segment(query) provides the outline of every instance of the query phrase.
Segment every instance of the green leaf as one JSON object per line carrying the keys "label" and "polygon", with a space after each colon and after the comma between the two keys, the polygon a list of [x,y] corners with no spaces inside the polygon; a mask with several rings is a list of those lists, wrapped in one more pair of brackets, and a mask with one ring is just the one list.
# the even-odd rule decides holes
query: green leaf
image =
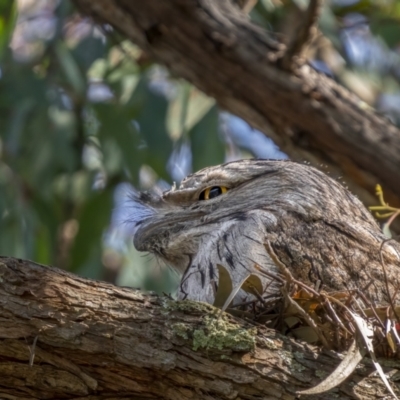
{"label": "green leaf", "polygon": [[97,37],[91,36],[86,36],[83,40],[79,41],[77,45],[71,50],[71,54],[83,73],[86,73],[95,61],[103,57],[105,52],[105,44],[101,37]]}
{"label": "green leaf", "polygon": [[14,29],[16,21],[17,15],[17,2],[10,0],[0,0],[0,61],[2,58],[4,53],[8,48]]}
{"label": "green leaf", "polygon": [[[122,156],[122,166],[128,169],[129,177],[133,182],[137,182],[140,167],[143,162],[144,153],[139,150],[140,136],[132,119],[130,110],[111,104],[96,104],[94,108],[100,122],[99,137],[103,151],[103,155],[109,157]],[[118,162],[115,160],[104,160],[105,165],[112,169],[109,173],[116,174],[118,166]],[[117,143],[116,148],[112,143]],[[109,146],[111,142],[111,151]]]}
{"label": "green leaf", "polygon": [[107,190],[94,193],[92,197],[84,204],[78,217],[79,229],[74,241],[70,257],[70,269],[75,272],[84,267],[89,260],[96,260],[100,269],[100,257],[101,243],[103,238],[103,234],[109,223],[112,208],[113,192],[113,188],[108,188]]}
{"label": "green leaf", "polygon": [[59,199],[53,199],[53,201],[49,201],[41,196],[41,192],[39,191],[33,195],[31,206],[36,218],[37,233],[35,236],[35,260],[42,263],[47,264],[52,263],[54,254],[57,247],[57,237],[59,225],[61,217],[61,213],[59,209],[61,205]]}
{"label": "green leaf", "polygon": [[196,171],[207,166],[219,164],[224,161],[225,153],[225,147],[219,136],[219,114],[217,106],[213,106],[195,126],[190,130],[189,135],[191,141],[192,157],[193,170]]}
{"label": "green leaf", "polygon": [[372,33],[381,37],[385,42],[389,48],[395,48],[399,44],[400,40],[400,19],[394,19],[387,17],[384,18],[372,18],[371,21],[370,26]]}
{"label": "green leaf", "polygon": [[215,100],[207,96],[203,93],[187,83],[178,85],[178,94],[169,104],[167,119],[167,125],[170,136],[175,140],[182,139],[191,128],[201,120],[204,116],[215,104]]}
{"label": "green leaf", "polygon": [[172,151],[172,142],[168,134],[166,124],[167,118],[168,102],[165,97],[149,87],[149,83],[145,77],[139,81],[133,94],[132,99],[129,105],[136,111],[133,117],[139,125],[141,136],[144,140],[147,147],[145,161],[160,177],[168,180],[169,176],[166,171],[166,166]]}
{"label": "green leaf", "polygon": [[36,230],[35,241],[35,261],[39,263],[48,265],[51,264],[53,260],[52,255],[52,250],[54,249],[50,244],[52,240],[50,232],[47,230],[45,226],[41,226]]}
{"label": "green leaf", "polygon": [[86,81],[85,77],[80,70],[77,62],[68,48],[64,42],[59,41],[55,43],[55,52],[57,56],[60,66],[63,71],[68,83],[74,90],[76,94],[83,98],[85,97],[86,93]]}

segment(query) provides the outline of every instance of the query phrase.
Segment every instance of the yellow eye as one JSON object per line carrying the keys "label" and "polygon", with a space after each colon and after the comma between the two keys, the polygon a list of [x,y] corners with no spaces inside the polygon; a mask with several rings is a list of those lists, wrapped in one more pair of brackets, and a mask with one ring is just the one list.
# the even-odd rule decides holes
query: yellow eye
{"label": "yellow eye", "polygon": [[213,186],[211,187],[210,187],[201,192],[200,197],[199,195],[199,200],[208,200],[219,196],[227,192],[228,188],[223,186]]}

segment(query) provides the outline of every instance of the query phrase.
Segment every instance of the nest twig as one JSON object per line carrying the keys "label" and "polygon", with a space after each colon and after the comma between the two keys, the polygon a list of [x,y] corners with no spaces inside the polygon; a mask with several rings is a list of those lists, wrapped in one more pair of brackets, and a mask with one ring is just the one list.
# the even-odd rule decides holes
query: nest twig
{"label": "nest twig", "polygon": [[[253,300],[235,304],[227,311],[234,311],[234,315],[240,315],[240,312],[255,323],[261,323],[301,340],[339,351],[347,350],[355,339],[357,334],[357,328],[354,322],[354,315],[360,316],[372,329],[374,333],[373,343],[375,351],[378,355],[391,356],[400,356],[400,339],[397,331],[400,327],[398,316],[400,312],[400,307],[395,305],[395,300],[393,295],[387,292],[389,303],[376,308],[363,292],[364,290],[357,289],[338,292],[317,290],[309,285],[294,278],[291,272],[279,259],[268,242],[265,246],[267,252],[278,268],[279,273],[273,273],[257,265],[256,267],[260,275],[268,278],[273,282],[281,285],[281,294],[274,296],[258,293]],[[381,254],[381,265],[386,279],[384,259]],[[386,240],[379,249],[381,253]]]}

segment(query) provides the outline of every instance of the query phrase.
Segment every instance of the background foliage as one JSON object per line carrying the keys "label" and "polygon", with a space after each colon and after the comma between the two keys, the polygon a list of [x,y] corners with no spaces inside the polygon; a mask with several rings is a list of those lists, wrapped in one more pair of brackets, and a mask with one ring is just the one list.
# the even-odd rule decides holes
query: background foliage
{"label": "background foliage", "polygon": [[[129,223],[129,191],[134,184],[135,188],[164,190],[174,181],[178,182],[188,173],[206,166],[249,156],[268,158],[285,157],[267,138],[236,117],[220,112],[214,101],[187,83],[170,76],[164,68],[154,64],[147,55],[106,26],[98,27],[76,13],[69,1],[0,0],[0,254],[24,258],[70,270],[85,276],[112,281],[121,284],[167,291],[172,290],[177,277],[153,259],[140,255],[132,248]],[[310,46],[308,57],[313,65],[352,90],[367,103],[379,109],[395,122],[399,122],[400,96],[400,2],[387,0],[335,1],[325,2],[321,15],[319,35]],[[282,41],[288,33],[306,0],[259,0],[249,16]]]}

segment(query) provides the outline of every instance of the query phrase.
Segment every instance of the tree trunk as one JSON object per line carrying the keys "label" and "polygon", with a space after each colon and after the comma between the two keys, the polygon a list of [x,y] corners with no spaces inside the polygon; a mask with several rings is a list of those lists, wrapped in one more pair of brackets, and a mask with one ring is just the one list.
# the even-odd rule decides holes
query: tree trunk
{"label": "tree trunk", "polygon": [[173,74],[186,79],[217,100],[224,109],[243,118],[254,127],[266,133],[294,160],[310,162],[316,166],[324,164],[334,177],[342,176],[351,189],[367,204],[377,204],[374,189],[377,183],[382,184],[387,199],[392,206],[400,205],[400,170],[399,166],[400,142],[400,130],[343,87],[304,63],[294,61],[292,71],[285,67],[288,63],[284,45],[276,42],[262,29],[251,22],[248,17],[228,0],[148,0],[144,1],[126,0],[72,0],[82,12],[93,17],[100,23],[108,23],[142,48],[158,62],[168,67]]}
{"label": "tree trunk", "polygon": [[[274,331],[260,327],[256,328],[225,314],[218,320],[218,310],[207,304],[187,301],[176,302],[167,298],[77,277],[60,270],[13,258],[0,257],[0,399],[7,399],[191,399],[294,399],[296,391],[313,386],[329,374],[340,361],[340,355],[297,342]],[[372,372],[371,362],[367,359],[344,384],[328,393],[311,397],[317,399],[374,399],[387,395],[384,386]],[[382,360],[385,371],[395,380],[399,374],[400,362],[393,360]]]}

